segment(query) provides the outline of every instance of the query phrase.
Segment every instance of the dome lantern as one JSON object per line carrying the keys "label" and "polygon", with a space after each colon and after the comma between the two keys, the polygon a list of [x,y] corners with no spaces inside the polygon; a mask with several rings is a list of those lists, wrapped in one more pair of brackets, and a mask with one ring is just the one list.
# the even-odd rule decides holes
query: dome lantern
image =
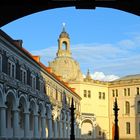
{"label": "dome lantern", "polygon": [[58,49],[57,54],[56,52],[57,57],[62,57],[66,56],[67,57],[71,57],[70,44],[70,40],[69,35],[66,31],[65,27],[65,23],[63,23],[63,26],[61,34],[59,35],[58,44]]}

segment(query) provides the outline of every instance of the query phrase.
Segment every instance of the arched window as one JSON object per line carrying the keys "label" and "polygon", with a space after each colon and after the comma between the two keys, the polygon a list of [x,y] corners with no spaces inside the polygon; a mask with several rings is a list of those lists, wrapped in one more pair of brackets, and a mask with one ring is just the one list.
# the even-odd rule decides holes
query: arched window
{"label": "arched window", "polygon": [[140,113],[140,101],[138,101],[137,104],[137,113]]}
{"label": "arched window", "polygon": [[63,50],[67,50],[67,42],[64,41],[62,44],[62,48]]}
{"label": "arched window", "polygon": [[16,66],[14,62],[10,60],[8,60],[8,73],[10,77],[15,78],[16,74]]}
{"label": "arched window", "polygon": [[130,104],[127,100],[125,103],[125,114],[130,114]]}

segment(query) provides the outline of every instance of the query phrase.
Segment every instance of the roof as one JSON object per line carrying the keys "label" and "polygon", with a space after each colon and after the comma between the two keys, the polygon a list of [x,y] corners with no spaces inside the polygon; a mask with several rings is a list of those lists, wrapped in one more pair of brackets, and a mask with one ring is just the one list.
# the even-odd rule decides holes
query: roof
{"label": "roof", "polygon": [[140,74],[137,74],[133,75],[129,75],[125,76],[111,82],[120,81],[125,81],[129,80],[140,79]]}

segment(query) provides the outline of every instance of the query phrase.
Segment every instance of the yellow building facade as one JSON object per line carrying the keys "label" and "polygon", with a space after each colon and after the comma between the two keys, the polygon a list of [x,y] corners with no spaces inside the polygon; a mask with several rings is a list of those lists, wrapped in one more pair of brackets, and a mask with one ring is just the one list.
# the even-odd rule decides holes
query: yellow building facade
{"label": "yellow building facade", "polygon": [[88,70],[87,74],[84,78],[79,65],[72,57],[72,54],[70,48],[70,39],[69,34],[65,31],[64,27],[58,39],[58,50],[56,54],[56,58],[51,62],[49,62],[49,67],[51,67],[53,72],[57,75],[61,76],[63,80],[69,84],[82,99],[80,102],[81,106],[80,126],[81,133],[81,137],[86,138],[95,138],[112,139],[112,129],[114,122],[114,114],[113,109],[115,98],[117,96],[118,103],[119,109],[120,107],[119,114],[119,135],[121,139],[133,139],[138,140],[140,137],[140,99],[139,95],[140,81],[140,75],[131,76],[127,76],[111,82],[105,82],[92,79]]}

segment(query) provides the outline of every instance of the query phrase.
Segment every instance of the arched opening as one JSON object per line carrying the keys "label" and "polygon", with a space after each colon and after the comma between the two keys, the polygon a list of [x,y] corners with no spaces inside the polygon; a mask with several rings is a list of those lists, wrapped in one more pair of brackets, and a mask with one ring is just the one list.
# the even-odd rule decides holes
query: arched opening
{"label": "arched opening", "polygon": [[[38,115],[38,125],[39,137],[42,138],[46,137],[46,135],[44,131],[44,129],[46,129],[46,120],[45,111],[44,107],[42,103],[39,104]],[[45,123],[45,124],[44,125],[44,123]],[[45,130],[45,131],[46,131],[47,130]]]}
{"label": "arched opening", "polygon": [[[37,135],[38,131],[38,126],[35,125],[38,125],[38,121],[37,123],[35,117],[39,117],[37,115],[37,111],[36,102],[33,100],[31,100],[30,103],[29,112],[30,110],[29,122],[30,120],[30,129],[29,127],[30,131],[30,137],[36,137],[38,134]],[[36,130],[37,128],[37,132]]]}
{"label": "arched opening", "polygon": [[46,125],[46,137],[48,138],[52,137],[52,114],[49,106],[46,106],[46,118],[47,116]]}
{"label": "arched opening", "polygon": [[[4,116],[5,117],[6,113],[5,112],[6,108],[4,102],[3,93],[1,89],[0,87],[0,137],[4,135],[3,134],[2,130],[3,128],[5,132],[5,128],[7,127],[3,126],[3,121],[5,121],[6,121],[5,118],[2,118]],[[4,126],[5,125],[7,124],[4,122]],[[3,113],[3,111],[4,111],[4,112]]]}
{"label": "arched opening", "polygon": [[[29,132],[28,131],[30,131],[25,129],[28,129],[28,126],[25,126],[29,124],[27,123],[29,123],[27,117],[29,116],[26,116],[30,114],[28,112],[28,108],[27,99],[23,96],[21,96],[19,100],[19,108],[18,106],[19,110],[19,133],[20,137],[26,137],[30,134],[28,134]],[[26,132],[27,131],[27,134]]]}
{"label": "arched opening", "polygon": [[67,50],[67,42],[65,41],[63,41],[62,46],[62,50]]}
{"label": "arched opening", "polygon": [[82,122],[81,127],[81,136],[84,138],[93,138],[93,124],[91,120],[87,119],[86,119]]}
{"label": "arched opening", "polygon": [[18,123],[15,121],[19,121],[17,115],[18,115],[17,112],[18,106],[17,108],[16,102],[16,98],[13,91],[9,91],[7,94],[6,99],[6,107],[7,105],[6,114],[6,129],[8,134],[7,137],[12,137],[17,136],[17,133],[19,132],[16,132],[18,128]]}

